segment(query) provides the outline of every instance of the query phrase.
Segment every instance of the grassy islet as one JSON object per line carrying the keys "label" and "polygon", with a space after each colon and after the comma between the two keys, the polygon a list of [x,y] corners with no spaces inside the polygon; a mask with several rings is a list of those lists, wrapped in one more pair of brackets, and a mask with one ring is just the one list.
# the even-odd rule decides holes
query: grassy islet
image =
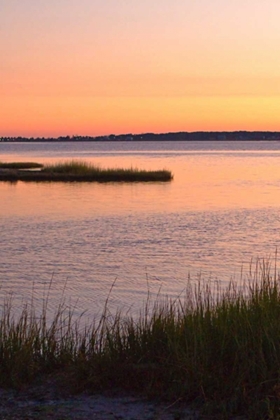
{"label": "grassy islet", "polygon": [[43,165],[39,163],[33,162],[0,162],[0,169],[13,169],[17,170],[22,169],[20,170],[29,169],[39,169],[43,167]]}
{"label": "grassy islet", "polygon": [[[141,170],[137,168],[112,168],[104,168],[82,161],[73,160],[60,163],[46,165],[42,165],[34,163],[22,163],[0,164],[0,169],[9,169],[12,171],[4,171],[0,172],[0,180],[5,181],[20,181],[53,182],[139,182],[164,182],[171,181],[173,177],[172,173],[167,170]],[[32,168],[42,168],[38,171],[24,171],[21,169],[30,169]]]}

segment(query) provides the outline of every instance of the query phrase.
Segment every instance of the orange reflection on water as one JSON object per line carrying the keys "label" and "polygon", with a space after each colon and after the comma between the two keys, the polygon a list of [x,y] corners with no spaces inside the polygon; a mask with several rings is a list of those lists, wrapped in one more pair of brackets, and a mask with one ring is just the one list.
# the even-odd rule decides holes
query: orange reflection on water
{"label": "orange reflection on water", "polygon": [[[135,167],[149,169],[170,169],[174,175],[174,180],[169,183],[109,183],[105,184],[91,183],[49,183],[45,184],[27,183],[0,183],[1,204],[0,216],[14,215],[20,217],[32,216],[68,218],[90,217],[94,216],[116,214],[154,213],[196,211],[202,211],[239,208],[259,208],[280,206],[280,167],[277,156],[253,155],[243,154],[229,155],[225,153],[203,154],[190,153],[165,157],[160,156],[130,155],[121,154],[113,157],[104,155],[93,158],[84,159],[104,167]],[[52,160],[38,158],[37,161]]]}

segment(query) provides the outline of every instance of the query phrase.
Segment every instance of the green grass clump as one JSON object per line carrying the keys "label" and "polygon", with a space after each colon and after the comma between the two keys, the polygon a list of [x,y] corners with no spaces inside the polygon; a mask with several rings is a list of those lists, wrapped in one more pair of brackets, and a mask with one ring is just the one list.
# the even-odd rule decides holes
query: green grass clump
{"label": "green grass clump", "polygon": [[258,266],[258,272],[242,289],[231,283],[225,291],[217,287],[213,289],[209,284],[201,282],[195,285],[188,284],[185,299],[169,300],[158,300],[152,305],[148,302],[142,314],[137,318],[119,313],[111,317],[106,307],[100,321],[81,330],[78,323],[73,321],[72,312],[61,305],[51,324],[47,322],[46,311],[38,318],[32,308],[25,307],[19,318],[12,317],[12,307],[9,302],[3,305],[0,323],[0,384],[18,385],[31,380],[40,373],[53,372],[59,369],[75,377],[77,389],[89,389],[100,391],[113,387],[136,391],[149,397],[164,398],[174,401],[194,402],[201,410],[218,418],[229,418],[233,415],[244,414],[253,419],[277,419],[280,411],[280,277],[270,274],[269,264],[264,263]]}
{"label": "green grass clump", "polygon": [[16,162],[6,163],[0,162],[0,169],[38,169],[43,167],[43,165],[38,163],[32,162]]}

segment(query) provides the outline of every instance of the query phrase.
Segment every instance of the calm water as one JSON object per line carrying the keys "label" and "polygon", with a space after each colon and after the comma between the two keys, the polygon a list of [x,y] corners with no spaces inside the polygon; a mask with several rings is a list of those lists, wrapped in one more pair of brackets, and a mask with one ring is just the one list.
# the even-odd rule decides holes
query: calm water
{"label": "calm water", "polygon": [[0,161],[30,161],[45,162],[72,159],[81,159],[105,166],[155,169],[168,168],[174,173],[174,179],[171,183],[125,184],[112,183],[106,184],[26,184],[19,182],[15,184],[0,182],[0,257],[1,295],[12,292],[17,303],[32,298],[39,306],[48,293],[50,311],[55,308],[62,297],[76,308],[77,314],[86,309],[89,316],[101,312],[111,286],[116,281],[110,297],[110,309],[123,308],[138,311],[149,292],[154,295],[160,290],[173,298],[183,291],[189,275],[194,282],[201,276],[228,283],[231,278],[240,279],[241,269],[246,276],[252,258],[272,256],[279,245],[280,211],[280,142],[146,142],[116,143],[0,144]]}

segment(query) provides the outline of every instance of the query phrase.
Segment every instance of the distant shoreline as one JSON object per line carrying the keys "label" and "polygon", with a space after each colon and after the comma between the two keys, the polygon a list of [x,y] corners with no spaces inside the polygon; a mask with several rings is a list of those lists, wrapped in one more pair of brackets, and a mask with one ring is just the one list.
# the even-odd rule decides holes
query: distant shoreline
{"label": "distant shoreline", "polygon": [[280,131],[229,131],[215,131],[211,132],[199,131],[194,132],[181,132],[159,133],[153,133],[131,134],[131,133],[115,135],[115,134],[100,136],[81,136],[77,135],[73,136],[45,137],[3,136],[0,136],[0,142],[62,142],[111,142],[158,141],[280,141]]}

